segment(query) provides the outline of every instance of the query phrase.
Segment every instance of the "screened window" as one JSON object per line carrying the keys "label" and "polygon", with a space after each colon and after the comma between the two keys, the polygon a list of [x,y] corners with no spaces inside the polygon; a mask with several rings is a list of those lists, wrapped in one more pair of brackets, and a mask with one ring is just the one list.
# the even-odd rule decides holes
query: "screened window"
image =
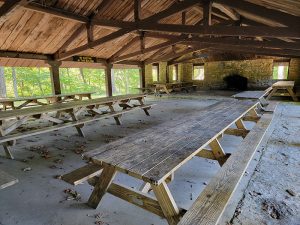
{"label": "screened window", "polygon": [[153,82],[158,82],[159,80],[159,64],[153,64],[152,67],[152,76]]}
{"label": "screened window", "polygon": [[273,79],[283,80],[288,78],[289,64],[288,62],[274,62],[273,67]]}
{"label": "screened window", "polygon": [[113,95],[114,95],[136,94],[140,92],[138,91],[140,90],[136,89],[140,87],[140,74],[139,69],[114,69],[112,75],[112,83]]}
{"label": "screened window", "polygon": [[52,88],[49,68],[31,67],[1,67],[0,70],[1,86],[0,84],[1,92],[1,96],[6,97],[26,97],[35,96],[52,95]]}
{"label": "screened window", "polygon": [[193,80],[204,80],[204,65],[194,65],[193,68]]}
{"label": "screened window", "polygon": [[101,97],[106,95],[105,75],[105,71],[102,69],[80,68],[60,68],[60,81],[62,93],[83,92],[96,92],[95,97]]}
{"label": "screened window", "polygon": [[174,81],[178,81],[178,65],[174,65],[173,68],[172,80]]}

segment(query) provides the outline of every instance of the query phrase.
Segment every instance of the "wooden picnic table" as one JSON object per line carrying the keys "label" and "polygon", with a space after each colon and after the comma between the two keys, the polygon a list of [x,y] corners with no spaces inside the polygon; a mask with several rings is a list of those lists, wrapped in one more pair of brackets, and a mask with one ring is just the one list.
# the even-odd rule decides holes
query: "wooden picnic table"
{"label": "wooden picnic table", "polygon": [[[39,96],[30,97],[10,98],[0,98],[0,103],[3,107],[4,111],[5,110],[9,108],[14,109],[20,109],[26,107],[30,105],[45,105],[54,103],[58,103],[65,102],[69,100],[81,100],[85,98],[91,99],[91,95],[96,92],[86,92],[82,93],[70,93],[57,95]],[[14,106],[16,102],[24,102],[18,106]],[[47,103],[42,102],[41,100],[46,100]]]}
{"label": "wooden picnic table", "polygon": [[194,88],[197,86],[192,84],[194,83],[190,82],[173,82],[171,83],[155,83],[153,84],[154,88],[154,93],[159,93],[157,92],[162,91],[168,94],[170,94],[170,92],[177,90],[184,90],[188,91],[189,88]]}
{"label": "wooden picnic table", "polygon": [[[272,85],[273,90],[271,92],[268,96],[267,99],[269,99],[273,96],[277,95],[282,96],[288,96],[292,97],[293,101],[298,101],[298,99],[295,94],[293,90],[295,82],[293,81],[278,81]],[[286,93],[281,93],[277,92],[280,90],[284,90],[285,92]]]}
{"label": "wooden picnic table", "polygon": [[[152,105],[146,105],[144,102],[145,95],[141,94],[135,95],[126,95],[102,98],[67,102],[63,104],[58,103],[56,104],[46,105],[38,107],[31,107],[14,110],[0,111],[0,140],[8,157],[13,158],[11,153],[9,147],[15,144],[15,140],[21,138],[48,132],[68,127],[75,126],[79,135],[84,136],[82,129],[85,123],[107,118],[113,117],[119,126],[121,123],[119,117],[123,114],[138,108],[142,109],[148,115],[150,115],[148,111]],[[49,122],[46,127],[34,129],[27,131],[16,131],[16,129],[27,123],[30,120],[45,120]],[[118,105],[123,109],[117,111],[114,107]],[[132,101],[137,101],[133,104],[129,103]],[[101,112],[101,108],[107,109]]]}
{"label": "wooden picnic table", "polygon": [[261,104],[260,105],[259,107],[265,112],[274,112],[278,104],[278,102],[274,102],[274,101],[270,103],[266,98],[270,93],[273,89],[272,87],[266,88],[268,89],[257,91],[244,91],[233,95],[232,97],[238,99],[243,100],[247,100],[251,99],[252,100],[257,101]]}
{"label": "wooden picnic table", "polygon": [[[160,216],[166,218],[169,224],[178,224],[181,215],[186,211],[178,207],[166,183],[171,180],[173,173],[195,156],[217,160],[221,166],[226,162],[228,156],[224,151],[217,138],[228,130],[235,131],[243,131],[247,132],[242,120],[248,114],[255,119],[260,119],[255,110],[258,103],[251,101],[245,101],[231,100],[212,105],[204,110],[195,112],[178,119],[167,122],[158,127],[148,129],[135,135],[126,137],[84,154],[84,157],[103,170],[99,178],[95,179],[93,184],[95,187],[87,203],[92,207],[96,208],[104,195],[107,192]],[[122,172],[145,182],[144,186],[138,191],[126,186],[112,182],[117,172]],[[149,188],[153,189],[155,197],[152,197],[146,193]],[[230,128],[231,124],[236,124],[237,129]],[[210,146],[211,150],[206,149],[206,146]]]}
{"label": "wooden picnic table", "polygon": [[15,184],[18,182],[18,179],[5,172],[1,170],[0,171],[0,189],[3,189]]}

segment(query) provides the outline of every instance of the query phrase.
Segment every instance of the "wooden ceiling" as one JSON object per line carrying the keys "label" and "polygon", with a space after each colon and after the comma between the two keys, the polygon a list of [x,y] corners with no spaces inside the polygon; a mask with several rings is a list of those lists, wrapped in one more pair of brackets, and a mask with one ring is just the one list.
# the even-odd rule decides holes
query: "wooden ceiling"
{"label": "wooden ceiling", "polygon": [[199,51],[235,52],[254,55],[263,55],[293,57],[300,57],[300,0],[216,0],[212,1],[206,0],[101,0],[0,0],[0,57],[24,58],[29,59],[71,61],[73,56],[88,56],[98,58],[98,62],[111,63],[151,63],[159,61],[170,61],[184,55]]}

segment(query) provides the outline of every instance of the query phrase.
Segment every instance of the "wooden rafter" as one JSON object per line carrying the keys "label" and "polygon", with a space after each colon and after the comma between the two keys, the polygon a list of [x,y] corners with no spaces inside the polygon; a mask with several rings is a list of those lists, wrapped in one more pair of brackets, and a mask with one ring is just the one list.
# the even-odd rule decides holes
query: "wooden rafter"
{"label": "wooden rafter", "polygon": [[211,19],[212,11],[212,1],[210,0],[205,0],[205,2],[203,4],[203,25],[206,26],[211,26],[212,24],[212,17]]}
{"label": "wooden rafter", "polygon": [[272,21],[280,23],[283,25],[289,26],[293,26],[296,24],[300,24],[300,18],[296,16],[279,11],[271,9],[261,6],[242,0],[216,0],[213,2],[218,3],[227,6],[236,10],[239,14],[244,15],[247,19],[247,15],[242,12],[246,12],[253,15],[259,19],[256,20],[260,21],[259,18],[265,18]]}
{"label": "wooden rafter", "polygon": [[229,17],[230,19],[235,20],[239,20],[239,15],[232,9],[226,6],[214,2],[213,5],[213,7],[218,9]]}
{"label": "wooden rafter", "polygon": [[108,61],[112,62],[114,59],[121,55],[127,50],[134,44],[140,40],[140,38],[141,37],[137,36],[135,37],[130,41],[124,45],[124,46],[112,55]]}
{"label": "wooden rafter", "polygon": [[89,49],[100,45],[113,40],[135,30],[138,30],[138,24],[151,24],[176,13],[181,12],[197,4],[199,4],[199,0],[188,0],[183,2],[175,3],[171,6],[165,10],[162,11],[154,15],[142,20],[139,22],[132,22],[130,27],[121,29],[104,37],[101,38],[87,44],[63,53],[58,52],[57,57],[58,60],[62,60],[65,59]]}
{"label": "wooden rafter", "polygon": [[10,1],[5,1],[3,5],[0,8],[0,24],[5,20],[8,15],[19,7],[23,5],[23,6],[27,4],[29,2],[26,0],[8,0]]}
{"label": "wooden rafter", "polygon": [[155,50],[159,50],[159,49],[171,46],[184,40],[171,40],[173,41],[168,41],[163,43],[152,46],[143,50],[138,50],[134,52],[124,55],[114,59],[112,62],[117,62],[125,60],[139,55],[155,51]]}
{"label": "wooden rafter", "polygon": [[258,37],[256,36],[264,37],[268,37],[272,38],[281,37],[300,39],[300,30],[295,27],[289,27],[291,28],[283,27],[263,27],[263,29],[260,27],[251,27],[253,26],[245,27],[214,26],[204,27],[197,27],[190,25],[165,24],[144,24],[142,23],[138,25],[139,29],[147,31],[166,32],[178,33],[195,34],[209,35],[228,36],[235,36]]}
{"label": "wooden rafter", "polygon": [[[88,17],[84,19],[84,23],[88,23],[86,27],[84,24],[77,28],[72,34],[65,42],[58,51],[57,54],[58,54],[66,49],[87,27],[87,33],[88,41],[89,43],[93,41],[93,38],[88,38],[94,35],[90,35],[94,32],[92,32],[93,28],[92,29],[93,24],[92,22],[96,15],[100,14],[105,7],[109,4],[110,1],[108,0],[103,0],[98,6],[95,11],[90,14],[89,17]],[[88,29],[89,27],[90,29],[90,30]]]}

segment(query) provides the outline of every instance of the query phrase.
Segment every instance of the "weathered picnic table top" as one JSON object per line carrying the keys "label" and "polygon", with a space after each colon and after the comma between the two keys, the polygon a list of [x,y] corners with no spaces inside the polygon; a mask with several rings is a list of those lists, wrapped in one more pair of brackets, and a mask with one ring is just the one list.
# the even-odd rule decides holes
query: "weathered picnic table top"
{"label": "weathered picnic table top", "polygon": [[82,93],[82,92],[80,93],[70,93],[55,95],[38,96],[28,97],[9,98],[0,98],[0,103],[11,102],[22,101],[26,101],[42,99],[52,98],[59,97],[65,97],[79,95],[83,95],[92,94],[96,92],[86,92]]}
{"label": "weathered picnic table top", "polygon": [[271,86],[273,87],[280,88],[290,87],[294,87],[295,82],[293,81],[279,81],[275,83]]}
{"label": "weathered picnic table top", "polygon": [[99,105],[126,100],[141,98],[145,96],[144,94],[135,94],[133,95],[123,95],[110,97],[91,99],[87,100],[75,101],[64,103],[55,104],[47,105],[36,107],[25,108],[21,109],[5,111],[0,111],[0,120],[25,116],[28,116],[40,114],[49,112],[60,111],[82,107],[93,105]]}
{"label": "weathered picnic table top", "polygon": [[18,179],[1,170],[0,171],[0,189],[3,189],[12,185],[18,182]]}
{"label": "weathered picnic table top", "polygon": [[204,147],[223,132],[233,123],[258,104],[251,101],[244,101],[232,100],[219,103],[209,107],[201,111],[194,112],[179,119],[166,122],[161,126],[148,129],[135,135],[129,136],[84,154],[85,158],[90,160],[96,164],[113,166],[120,171],[153,184],[158,185],[169,176],[169,175],[194,156]]}
{"label": "weathered picnic table top", "polygon": [[239,98],[254,99],[259,99],[265,95],[267,93],[264,91],[245,91],[238,93],[232,96],[235,98]]}

